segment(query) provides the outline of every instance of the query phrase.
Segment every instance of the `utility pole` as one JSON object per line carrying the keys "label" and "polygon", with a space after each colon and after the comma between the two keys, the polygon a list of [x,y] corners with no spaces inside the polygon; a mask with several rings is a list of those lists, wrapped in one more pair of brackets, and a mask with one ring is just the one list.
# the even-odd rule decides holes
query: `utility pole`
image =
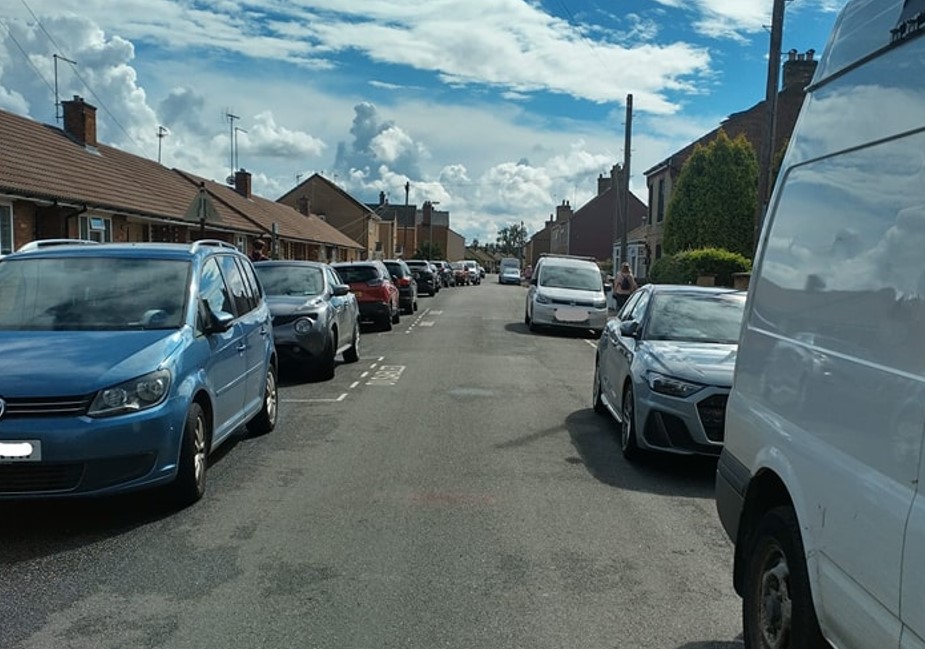
{"label": "utility pole", "polygon": [[772,187],[771,179],[776,133],[777,99],[778,94],[785,0],[774,0],[772,12],[765,105],[766,109],[766,119],[760,159],[757,195],[757,208],[755,220],[754,243],[756,248],[767,209]]}
{"label": "utility pole", "polygon": [[[627,239],[630,173],[632,129],[633,94],[628,94],[626,102],[625,136],[623,174],[620,185],[621,192],[618,196],[619,209],[621,220],[620,263],[628,262],[627,251],[628,244]],[[612,269],[615,275],[617,269]]]}
{"label": "utility pole", "polygon": [[55,105],[56,121],[59,121],[63,118],[60,110],[61,103],[59,98],[58,73],[58,61],[62,60],[75,66],[77,62],[54,53],[53,55],[54,65],[54,77],[55,99]]}

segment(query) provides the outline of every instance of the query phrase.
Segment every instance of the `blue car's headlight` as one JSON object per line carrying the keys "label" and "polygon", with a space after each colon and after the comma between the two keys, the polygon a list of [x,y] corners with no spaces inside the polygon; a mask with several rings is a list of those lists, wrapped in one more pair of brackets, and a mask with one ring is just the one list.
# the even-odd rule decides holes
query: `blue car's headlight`
{"label": "blue car's headlight", "polygon": [[157,405],[165,399],[169,390],[171,377],[169,370],[158,370],[145,375],[99,391],[91,404],[87,414],[96,417],[110,416],[143,410]]}
{"label": "blue car's headlight", "polygon": [[537,303],[544,304],[549,304],[550,302],[549,298],[541,293],[537,292],[536,294],[535,292],[535,300]]}
{"label": "blue car's headlight", "polygon": [[651,390],[655,392],[681,398],[685,398],[701,390],[704,386],[684,381],[661,374],[650,370],[646,375],[647,382]]}

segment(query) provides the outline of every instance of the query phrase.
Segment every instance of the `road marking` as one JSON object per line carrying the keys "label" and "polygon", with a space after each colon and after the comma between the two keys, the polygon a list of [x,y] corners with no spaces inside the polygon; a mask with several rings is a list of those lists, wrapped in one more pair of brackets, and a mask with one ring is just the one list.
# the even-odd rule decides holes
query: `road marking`
{"label": "road marking", "polygon": [[424,321],[420,323],[421,328],[422,327],[432,327],[435,325],[435,321],[429,320],[431,321]]}
{"label": "road marking", "polygon": [[370,369],[375,369],[377,365],[377,363],[374,363],[370,365]]}
{"label": "road marking", "polygon": [[358,386],[360,382],[358,381],[354,381],[349,387],[349,389],[353,389],[357,387]]}
{"label": "road marking", "polygon": [[443,314],[443,310],[432,310],[429,312],[433,315],[441,315]]}
{"label": "road marking", "polygon": [[383,365],[375,373],[365,385],[395,385],[400,378],[406,367],[399,365],[389,366]]}
{"label": "road marking", "polygon": [[294,399],[288,398],[279,400],[282,402],[287,403],[324,403],[341,402],[348,396],[347,393],[342,393],[338,398],[323,398],[301,399]]}
{"label": "road marking", "polygon": [[384,360],[384,357],[378,357],[377,361],[380,362]]}
{"label": "road marking", "polygon": [[597,342],[588,340],[583,341],[585,342],[591,346],[592,348],[597,349]]}
{"label": "road marking", "polygon": [[361,379],[364,378],[366,378],[369,374],[369,372],[367,371],[365,371],[361,373]]}

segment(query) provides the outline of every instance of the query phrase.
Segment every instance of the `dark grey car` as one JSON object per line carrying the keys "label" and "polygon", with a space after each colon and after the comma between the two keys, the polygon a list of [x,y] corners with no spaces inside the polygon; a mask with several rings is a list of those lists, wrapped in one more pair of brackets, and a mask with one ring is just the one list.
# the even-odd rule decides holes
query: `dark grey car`
{"label": "dark grey car", "polygon": [[323,379],[333,378],[336,354],[342,353],[345,363],[356,362],[359,358],[359,323],[357,300],[333,268],[324,263],[301,261],[267,261],[255,263],[255,268],[265,292],[273,320],[273,329],[277,352],[281,358],[298,363],[302,370]]}

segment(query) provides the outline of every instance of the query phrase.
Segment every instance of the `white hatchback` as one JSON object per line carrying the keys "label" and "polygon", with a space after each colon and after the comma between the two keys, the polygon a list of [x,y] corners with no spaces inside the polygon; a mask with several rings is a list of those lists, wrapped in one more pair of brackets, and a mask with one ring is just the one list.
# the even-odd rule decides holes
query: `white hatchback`
{"label": "white hatchback", "polygon": [[607,304],[599,266],[593,259],[569,256],[542,256],[531,278],[526,300],[524,320],[532,332],[544,327],[578,330],[590,330],[599,335],[606,324],[608,316]]}

